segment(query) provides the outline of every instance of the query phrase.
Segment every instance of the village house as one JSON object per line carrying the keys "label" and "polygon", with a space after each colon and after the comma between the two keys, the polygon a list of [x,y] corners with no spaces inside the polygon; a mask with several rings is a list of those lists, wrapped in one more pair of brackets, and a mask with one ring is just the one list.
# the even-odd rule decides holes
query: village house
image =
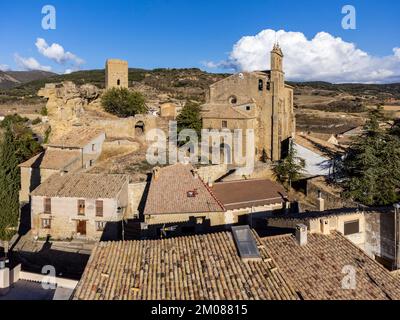
{"label": "village house", "polygon": [[297,224],[295,234],[290,234],[268,237],[262,239],[270,256],[284,276],[289,281],[300,298],[306,300],[400,300],[400,281],[392,274],[376,261],[372,259],[339,232],[334,231],[330,234],[307,233],[307,226]]}
{"label": "village house", "polygon": [[227,231],[216,233],[156,240],[125,241],[115,242],[101,242],[95,247],[75,292],[74,299],[81,300],[201,300],[244,300],[248,299],[283,300],[299,300],[298,296],[282,275],[259,238],[248,229],[239,233],[255,253],[255,258],[247,260],[238,254],[237,245],[231,233]]}
{"label": "village house", "polygon": [[[278,216],[272,216],[267,218],[266,223],[271,229],[280,228],[283,230],[295,229],[297,224],[302,224],[306,226],[311,234],[318,234],[329,235],[336,232],[341,234],[355,245],[364,251],[369,257],[378,261],[390,270],[398,269],[400,260],[398,252],[400,248],[398,236],[395,231],[400,225],[398,214],[393,207],[372,208],[364,207],[358,208],[343,208],[330,210],[299,213],[294,213]],[[322,208],[324,204],[319,204]]]}
{"label": "village house", "polygon": [[[74,299],[81,300],[243,300],[251,299],[260,300],[344,300],[349,299],[372,300],[400,299],[400,281],[340,234],[334,233],[330,235],[308,234],[306,226],[298,226],[296,235],[289,234],[280,236],[261,238],[247,226],[240,226],[228,231],[185,237],[177,237],[166,239],[111,242],[101,242],[97,244],[92,253],[83,275],[76,288]],[[357,278],[355,288],[343,286],[344,268],[354,268]]]}
{"label": "village house", "polygon": [[124,175],[104,174],[71,173],[67,174],[54,174],[31,193],[31,231],[33,236],[41,238],[49,236],[56,239],[64,239],[76,237],[95,240],[104,239],[118,239],[121,231],[121,222],[127,213],[128,207],[128,176]]}
{"label": "village house", "polygon": [[306,177],[323,176],[332,176],[335,172],[337,162],[343,155],[345,150],[341,147],[329,142],[308,134],[297,134],[293,142],[293,146],[296,151],[298,157],[305,160],[305,166],[303,173]]}
{"label": "village house", "polygon": [[104,130],[85,127],[74,129],[57,139],[48,144],[43,152],[35,156],[23,163],[19,165],[21,172],[21,179],[20,202],[29,202],[29,194],[32,191],[52,175],[58,173],[64,173],[73,172],[93,166],[96,160],[100,155],[102,150],[102,146],[105,139],[105,135]]}
{"label": "village house", "polygon": [[177,164],[161,168],[156,168],[153,173],[144,209],[144,221],[148,229],[147,234],[164,236],[168,235],[187,234],[207,231],[217,228],[225,229],[231,225],[247,223],[249,216],[254,217],[254,221],[267,213],[283,209],[288,201],[284,188],[272,181],[259,179],[234,181],[214,183],[206,183],[202,180],[197,171],[191,164]]}
{"label": "village house", "polygon": [[71,130],[67,133],[56,139],[47,144],[47,148],[50,150],[58,149],[56,150],[78,150],[81,155],[82,168],[86,169],[92,167],[97,159],[100,155],[102,151],[103,142],[105,141],[106,135],[104,129],[85,127],[78,127]]}
{"label": "village house", "polygon": [[[270,160],[275,161],[279,160],[287,154],[288,146],[288,139],[295,136],[295,118],[293,108],[293,88],[285,83],[283,68],[283,54],[277,43],[271,52],[271,70],[238,73],[212,84],[207,92],[206,103],[202,107],[203,129],[242,129],[244,134],[248,128],[254,130],[256,159],[265,156]],[[232,163],[236,163],[232,157],[233,147],[225,141],[216,147],[223,149],[228,149],[229,159]]]}

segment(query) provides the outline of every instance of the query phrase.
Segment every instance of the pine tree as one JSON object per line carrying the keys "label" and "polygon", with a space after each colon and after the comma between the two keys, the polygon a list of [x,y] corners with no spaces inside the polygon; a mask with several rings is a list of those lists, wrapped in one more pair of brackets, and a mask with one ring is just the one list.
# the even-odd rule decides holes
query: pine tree
{"label": "pine tree", "polygon": [[297,156],[297,152],[293,145],[293,141],[290,141],[288,153],[287,157],[281,160],[273,166],[274,173],[278,180],[282,183],[290,190],[293,181],[299,180],[302,176],[302,172],[305,167],[305,160]]}
{"label": "pine tree", "polygon": [[342,171],[344,178],[342,185],[344,189],[344,196],[352,199],[366,205],[389,205],[394,203],[399,200],[400,172],[400,138],[389,131],[381,129],[379,125],[379,121],[383,120],[382,110],[378,107],[377,109],[369,112],[369,119],[364,126],[364,133],[359,137],[354,140],[347,153],[342,165]]}

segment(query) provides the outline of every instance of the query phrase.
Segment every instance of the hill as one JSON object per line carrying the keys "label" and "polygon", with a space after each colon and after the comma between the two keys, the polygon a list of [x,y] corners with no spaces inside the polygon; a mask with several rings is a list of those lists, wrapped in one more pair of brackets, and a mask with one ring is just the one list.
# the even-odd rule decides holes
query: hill
{"label": "hill", "polygon": [[[295,98],[294,100],[296,108],[314,109],[327,111],[360,112],[364,111],[363,106],[372,105],[379,103],[400,105],[400,84],[334,84],[326,82],[288,82],[294,89]],[[205,98],[205,92],[209,85],[230,75],[228,74],[220,74],[208,73],[196,68],[174,69],[163,68],[151,70],[129,68],[129,83],[131,87],[137,88],[154,96],[162,95],[181,100],[191,99],[202,102]],[[11,103],[26,104],[43,102],[37,95],[37,91],[47,83],[67,81],[72,81],[77,84],[91,83],[100,88],[104,88],[105,74],[103,69],[74,72],[70,74],[62,75],[40,71],[20,72],[0,72],[0,104],[7,104]]]}
{"label": "hill", "polygon": [[45,79],[57,75],[54,73],[43,71],[0,71],[0,89],[9,89],[20,85],[29,82],[42,79]]}

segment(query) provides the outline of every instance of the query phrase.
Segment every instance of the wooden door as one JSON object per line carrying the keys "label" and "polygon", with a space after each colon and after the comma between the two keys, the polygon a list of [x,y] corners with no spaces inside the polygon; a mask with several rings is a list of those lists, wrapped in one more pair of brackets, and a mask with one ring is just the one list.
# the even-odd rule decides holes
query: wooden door
{"label": "wooden door", "polygon": [[81,235],[86,235],[86,221],[82,220],[78,220],[80,221],[77,221],[77,233],[79,233]]}

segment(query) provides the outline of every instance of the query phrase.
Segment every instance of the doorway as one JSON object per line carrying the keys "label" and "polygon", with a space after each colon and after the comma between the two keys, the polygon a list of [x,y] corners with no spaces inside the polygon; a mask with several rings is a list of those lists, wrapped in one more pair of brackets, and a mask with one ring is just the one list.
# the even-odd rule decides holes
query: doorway
{"label": "doorway", "polygon": [[143,136],[145,132],[145,125],[143,121],[138,121],[135,125],[135,136]]}
{"label": "doorway", "polygon": [[78,220],[77,223],[77,233],[81,235],[86,235],[86,221],[84,220]]}

